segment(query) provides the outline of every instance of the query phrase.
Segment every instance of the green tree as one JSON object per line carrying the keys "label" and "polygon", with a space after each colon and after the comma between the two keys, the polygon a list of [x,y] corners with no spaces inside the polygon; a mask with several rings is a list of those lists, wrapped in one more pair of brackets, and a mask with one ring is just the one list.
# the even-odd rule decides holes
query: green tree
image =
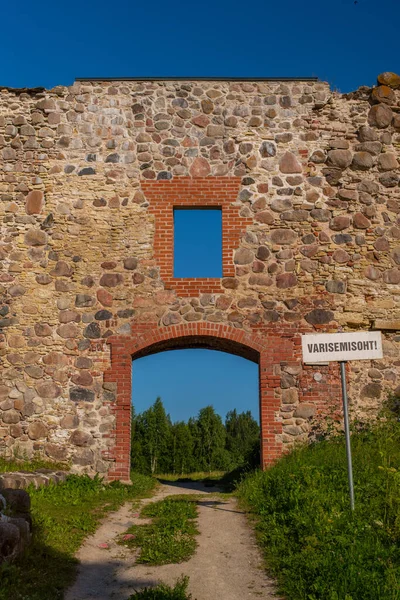
{"label": "green tree", "polygon": [[193,455],[194,441],[189,425],[183,421],[181,421],[172,425],[171,429],[170,444],[171,468],[173,474],[185,474],[197,469],[196,468]]}
{"label": "green tree", "polygon": [[146,466],[146,471],[153,474],[159,472],[167,472],[170,468],[170,458],[168,452],[170,438],[171,422],[169,417],[166,413],[161,398],[158,397],[153,405],[136,418],[136,428],[137,440],[140,441],[142,453],[144,457]]}
{"label": "green tree", "polygon": [[132,443],[131,447],[132,467],[136,471],[148,474],[161,473],[186,474],[195,471],[229,470],[245,464],[255,466],[259,463],[260,433],[258,424],[249,411],[238,414],[235,408],[226,415],[225,426],[211,405],[200,410],[196,418],[190,418],[187,424],[183,421],[172,424],[159,397],[155,402],[149,409],[138,415],[132,414]]}
{"label": "green tree", "polygon": [[150,471],[143,451],[144,435],[142,424],[141,415],[136,415],[134,407],[132,407],[131,441],[131,469],[140,473],[149,473]]}
{"label": "green tree", "polygon": [[238,466],[247,463],[254,465],[258,463],[260,440],[260,429],[258,423],[252,416],[250,411],[242,412],[239,415],[235,409],[227,413],[225,422],[226,434],[226,448],[230,455],[234,466]]}
{"label": "green tree", "polygon": [[207,406],[199,411],[197,419],[191,419],[189,423],[194,439],[194,449],[195,461],[198,468],[202,470],[207,470],[210,472],[217,469],[225,469],[227,461],[225,449],[225,443],[226,435],[224,426],[221,417],[216,414],[213,406]]}

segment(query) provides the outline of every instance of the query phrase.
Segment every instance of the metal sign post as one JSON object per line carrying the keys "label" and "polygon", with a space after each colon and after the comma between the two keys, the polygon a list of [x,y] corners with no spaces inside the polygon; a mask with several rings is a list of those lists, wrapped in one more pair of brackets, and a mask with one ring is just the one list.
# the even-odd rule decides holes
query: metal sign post
{"label": "metal sign post", "polygon": [[346,382],[346,361],[340,361],[340,367],[342,390],[345,435],[347,464],[349,487],[351,511],[354,511],[355,504],[354,495],[353,473],[352,466],[351,444],[348,409],[348,402]]}
{"label": "metal sign post", "polygon": [[346,377],[345,363],[350,360],[366,360],[383,358],[381,332],[350,332],[327,334],[312,334],[302,335],[302,343],[303,363],[314,365],[326,362],[339,362],[340,366],[343,406],[347,464],[351,510],[354,511],[355,506],[351,448]]}

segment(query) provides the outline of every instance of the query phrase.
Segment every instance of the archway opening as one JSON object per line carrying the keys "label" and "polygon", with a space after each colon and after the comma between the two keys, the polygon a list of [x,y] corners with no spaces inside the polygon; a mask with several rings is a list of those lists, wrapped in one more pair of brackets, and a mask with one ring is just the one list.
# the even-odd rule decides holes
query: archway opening
{"label": "archway opening", "polygon": [[263,468],[272,463],[282,455],[282,422],[280,417],[281,383],[280,370],[283,360],[297,363],[293,337],[289,333],[283,336],[273,331],[250,333],[225,324],[205,322],[195,322],[168,327],[159,327],[149,323],[138,323],[132,324],[131,336],[119,335],[108,338],[111,348],[111,365],[104,375],[104,385],[114,398],[110,407],[115,417],[115,426],[112,432],[106,436],[108,448],[104,450],[104,457],[112,463],[108,473],[108,480],[130,481],[131,420],[132,392],[132,360],[166,350],[182,348],[204,348],[218,350],[241,356],[259,364],[259,390],[261,445],[261,464]]}
{"label": "archway opening", "polygon": [[194,472],[227,471],[246,464],[258,465],[260,461],[260,414],[258,353],[251,349],[228,340],[196,337],[186,338],[167,343],[160,343],[134,356],[132,364],[132,435],[131,458],[133,470],[149,473],[183,475]]}

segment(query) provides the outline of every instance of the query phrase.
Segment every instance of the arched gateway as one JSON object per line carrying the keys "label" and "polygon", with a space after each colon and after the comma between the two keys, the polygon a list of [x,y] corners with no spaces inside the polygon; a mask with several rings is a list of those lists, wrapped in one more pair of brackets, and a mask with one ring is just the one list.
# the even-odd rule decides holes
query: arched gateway
{"label": "arched gateway", "polygon": [[131,404],[132,400],[131,385],[131,365],[132,359],[165,350],[197,347],[220,350],[241,356],[259,364],[260,414],[261,438],[261,462],[264,467],[282,454],[282,443],[281,438],[282,426],[279,414],[281,399],[279,392],[281,383],[280,370],[281,363],[297,365],[293,339],[278,337],[272,333],[264,335],[236,330],[232,327],[210,323],[193,323],[174,327],[169,330],[134,327],[132,336],[113,337],[109,341],[111,345],[111,369],[105,373],[105,382],[115,384],[116,399],[113,408],[116,418],[115,431],[111,434],[115,439],[115,446],[106,458],[115,460],[115,466],[109,473],[109,478],[128,480],[130,471]]}
{"label": "arched gateway", "polygon": [[[399,182],[400,92],[394,75],[385,73],[374,89],[361,88],[354,94],[332,94],[328,85],[315,79],[293,80],[76,81],[73,86],[27,90],[0,89],[0,370],[0,456],[39,456],[70,463],[73,470],[127,481],[129,475],[131,380],[132,358],[167,348],[204,346],[239,354],[259,363],[262,464],[267,465],[298,441],[305,442],[329,415],[334,417],[341,399],[337,365],[306,367],[301,363],[300,335],[307,332],[377,329],[383,331],[384,360],[353,365],[349,383],[352,414],[363,420],[376,414],[388,392],[397,390],[400,359],[400,187]],[[222,278],[176,278],[174,272],[174,212],[191,209],[217,210],[222,223]]]}

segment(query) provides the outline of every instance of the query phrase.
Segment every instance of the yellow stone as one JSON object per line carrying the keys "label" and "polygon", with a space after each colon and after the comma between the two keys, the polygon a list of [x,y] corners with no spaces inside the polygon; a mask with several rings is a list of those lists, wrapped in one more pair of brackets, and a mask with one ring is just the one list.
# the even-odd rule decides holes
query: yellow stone
{"label": "yellow stone", "polygon": [[351,327],[363,325],[368,325],[368,320],[365,316],[360,313],[354,312],[348,312],[338,315],[337,320],[341,324]]}
{"label": "yellow stone", "polygon": [[378,319],[374,321],[374,329],[380,330],[395,331],[399,331],[400,329],[400,319],[392,320],[391,320]]}

